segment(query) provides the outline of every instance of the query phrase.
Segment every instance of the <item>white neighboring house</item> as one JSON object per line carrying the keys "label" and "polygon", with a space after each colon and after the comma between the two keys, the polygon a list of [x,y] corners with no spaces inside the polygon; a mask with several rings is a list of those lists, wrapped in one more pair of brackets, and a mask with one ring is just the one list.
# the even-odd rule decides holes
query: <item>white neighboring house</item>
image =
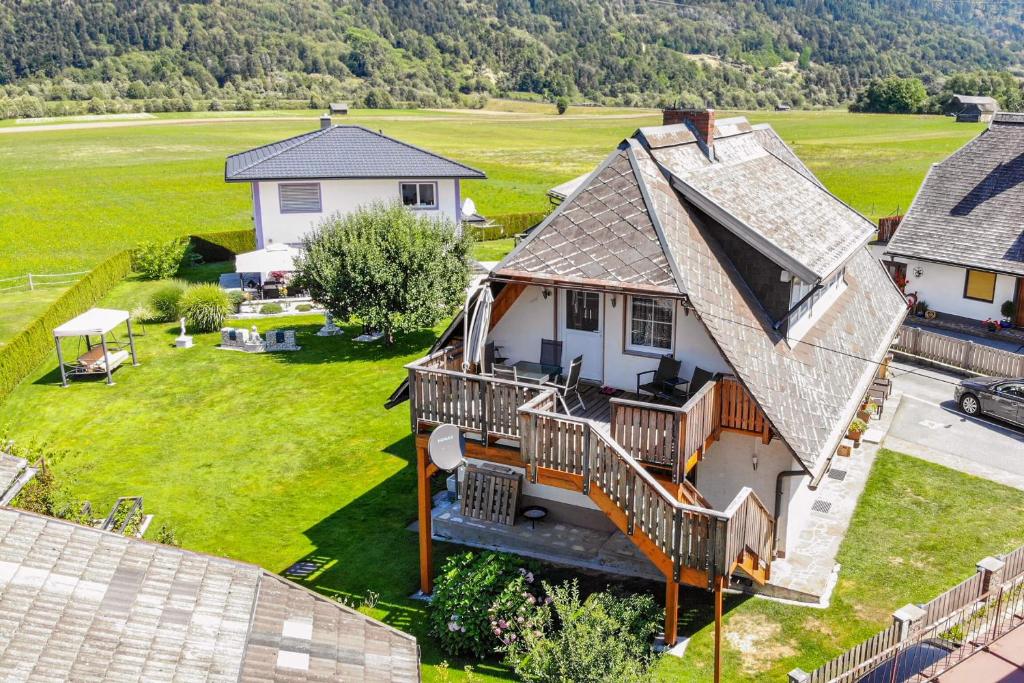
{"label": "white neighboring house", "polygon": [[1010,302],[1010,323],[1024,327],[1024,167],[1024,114],[1000,112],[994,115],[989,128],[949,157],[931,168],[911,206],[885,250],[885,264],[897,282],[905,282],[906,293],[914,295],[942,317],[953,316],[975,320],[1000,319],[1004,303]]}
{"label": "white neighboring house", "polygon": [[226,159],[225,178],[227,182],[250,183],[252,190],[253,212],[257,249],[280,243],[298,245],[313,226],[331,214],[349,212],[374,201],[401,202],[411,209],[445,216],[458,225],[462,222],[461,180],[486,178],[481,171],[358,125],[332,125],[331,118],[324,116],[319,130],[272,143],[230,156]]}

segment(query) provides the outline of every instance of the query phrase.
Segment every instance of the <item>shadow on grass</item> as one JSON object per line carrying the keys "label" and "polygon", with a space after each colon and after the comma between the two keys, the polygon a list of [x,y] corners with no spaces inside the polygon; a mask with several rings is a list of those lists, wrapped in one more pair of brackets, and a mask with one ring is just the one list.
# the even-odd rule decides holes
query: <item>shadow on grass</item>
{"label": "shadow on grass", "polygon": [[[481,674],[508,680],[515,679],[496,659],[480,661],[448,657],[440,651],[428,633],[427,604],[409,598],[418,588],[419,555],[417,535],[409,529],[416,517],[416,481],[414,440],[411,434],[385,448],[382,452],[403,459],[406,464],[400,471],[303,532],[315,549],[283,570],[282,575],[350,605],[367,608],[390,625],[415,636],[420,641],[422,665],[433,666],[447,660],[454,670],[470,665]],[[649,593],[663,606],[664,583],[626,578],[540,564],[539,575],[551,584],[577,579],[583,595],[612,588],[637,593]],[[713,595],[706,590],[684,587],[681,592],[680,635],[688,637],[712,624],[714,618]],[[458,546],[434,541],[435,572],[448,556],[466,550]],[[747,600],[749,596],[726,596],[726,610],[733,609]]]}
{"label": "shadow on grass", "polygon": [[340,326],[344,331],[344,335],[329,337],[320,337],[315,334],[323,324],[289,324],[287,316],[275,319],[230,321],[237,327],[241,323],[256,324],[261,331],[295,329],[297,344],[303,348],[299,351],[270,352],[271,357],[283,363],[300,364],[316,364],[355,361],[373,362],[422,354],[436,339],[437,333],[431,329],[416,331],[398,337],[393,345],[388,346],[382,340],[364,343],[354,341],[354,337],[362,333],[361,325],[348,325]]}

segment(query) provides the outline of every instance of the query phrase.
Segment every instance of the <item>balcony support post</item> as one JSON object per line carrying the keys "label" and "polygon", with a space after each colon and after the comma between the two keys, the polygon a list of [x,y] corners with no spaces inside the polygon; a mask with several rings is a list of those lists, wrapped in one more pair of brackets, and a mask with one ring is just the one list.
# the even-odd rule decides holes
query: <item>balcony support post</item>
{"label": "balcony support post", "polygon": [[671,648],[676,644],[678,637],[679,584],[671,578],[666,583],[664,642],[666,648]]}
{"label": "balcony support post", "polygon": [[438,468],[429,461],[426,445],[417,445],[418,528],[419,536],[420,590],[423,595],[432,595],[433,584],[431,494],[431,476]]}
{"label": "balcony support post", "polygon": [[724,575],[720,575],[715,578],[714,600],[715,618],[714,651],[714,683],[721,683],[721,646],[722,624],[723,600],[723,591],[726,578]]}

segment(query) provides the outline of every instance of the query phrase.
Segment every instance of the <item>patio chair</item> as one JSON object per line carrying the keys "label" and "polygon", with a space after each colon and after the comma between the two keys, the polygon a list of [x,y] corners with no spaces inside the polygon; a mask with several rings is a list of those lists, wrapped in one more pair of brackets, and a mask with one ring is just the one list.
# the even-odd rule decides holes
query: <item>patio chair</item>
{"label": "patio chair", "polygon": [[540,364],[552,366],[561,366],[562,348],[562,342],[554,340],[542,339],[541,344]]}
{"label": "patio chair", "polygon": [[714,379],[714,373],[695,366],[691,378],[686,387],[686,395],[688,399],[698,392],[705,384]]}
{"label": "patio chair", "polygon": [[493,341],[485,343],[480,370],[480,374],[485,375],[492,375],[496,359],[496,347]]}
{"label": "patio chair", "polygon": [[[660,359],[657,369],[637,373],[636,390],[637,395],[648,394],[670,401],[678,401],[685,400],[685,384],[680,378],[681,361],[674,359],[669,353]],[[649,374],[653,376],[650,382],[642,384],[642,378]],[[679,389],[684,389],[680,394]]]}
{"label": "patio chair", "polygon": [[495,378],[509,380],[518,382],[517,368],[498,364],[492,365],[492,373]]}
{"label": "patio chair", "polygon": [[583,356],[581,355],[573,359],[570,366],[568,374],[564,377],[564,382],[549,382],[544,384],[558,390],[559,397],[567,414],[571,414],[566,400],[569,395],[573,395],[578,403],[581,409],[586,410],[586,407],[579,390],[579,385],[583,360]]}

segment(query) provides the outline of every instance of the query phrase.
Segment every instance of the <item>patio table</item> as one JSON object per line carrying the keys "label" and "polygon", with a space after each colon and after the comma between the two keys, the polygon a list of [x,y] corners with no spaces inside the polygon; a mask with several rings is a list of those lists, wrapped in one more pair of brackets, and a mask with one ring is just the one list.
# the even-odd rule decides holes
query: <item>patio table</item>
{"label": "patio table", "polygon": [[522,360],[513,364],[519,379],[534,382],[541,384],[547,382],[561,374],[562,370],[561,366],[547,365],[535,362]]}

